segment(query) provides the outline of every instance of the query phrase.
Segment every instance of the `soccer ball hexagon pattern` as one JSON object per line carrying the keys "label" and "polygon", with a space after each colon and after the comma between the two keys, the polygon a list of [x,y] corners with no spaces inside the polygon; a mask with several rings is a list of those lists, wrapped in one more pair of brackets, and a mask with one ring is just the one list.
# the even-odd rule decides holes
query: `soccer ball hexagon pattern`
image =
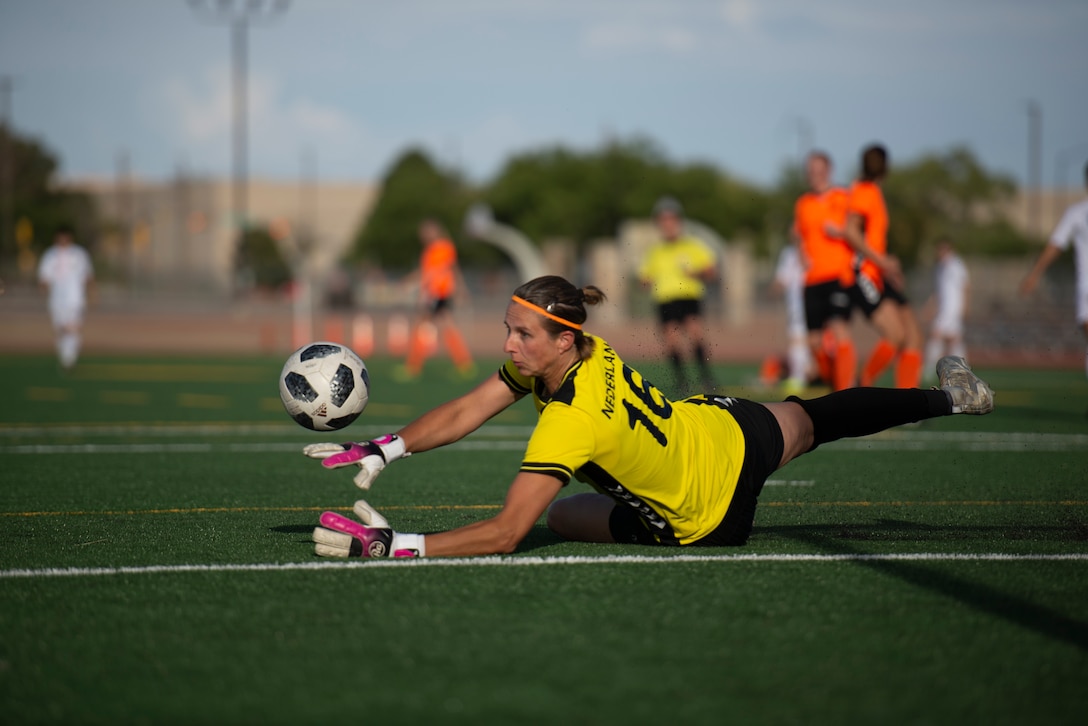
{"label": "soccer ball hexagon pattern", "polygon": [[369,375],[366,365],[360,357],[344,345],[328,342],[314,342],[299,348],[285,362],[279,378],[280,396],[287,413],[300,425],[315,431],[329,431],[342,429],[350,424],[364,411],[369,399]]}

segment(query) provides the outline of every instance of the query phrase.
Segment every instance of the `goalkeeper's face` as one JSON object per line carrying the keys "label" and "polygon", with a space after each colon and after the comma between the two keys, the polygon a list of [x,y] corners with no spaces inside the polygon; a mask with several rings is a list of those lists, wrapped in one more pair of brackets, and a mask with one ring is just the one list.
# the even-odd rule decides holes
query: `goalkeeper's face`
{"label": "goalkeeper's face", "polygon": [[508,305],[504,322],[508,331],[503,350],[510,358],[521,374],[532,377],[545,377],[560,369],[564,370],[569,364],[565,357],[569,357],[570,345],[564,343],[564,335],[554,336],[542,326],[542,316],[514,302]]}

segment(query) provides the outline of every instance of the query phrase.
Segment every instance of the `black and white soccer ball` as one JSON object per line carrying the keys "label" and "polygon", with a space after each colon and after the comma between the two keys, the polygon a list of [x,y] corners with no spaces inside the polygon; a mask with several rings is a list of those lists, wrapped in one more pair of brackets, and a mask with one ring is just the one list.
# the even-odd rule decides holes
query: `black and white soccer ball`
{"label": "black and white soccer ball", "polygon": [[279,388],[282,402],[288,414],[300,425],[315,431],[329,431],[342,429],[350,424],[364,411],[369,399],[369,374],[364,361],[345,345],[328,342],[314,342],[299,348],[285,362],[279,378]]}

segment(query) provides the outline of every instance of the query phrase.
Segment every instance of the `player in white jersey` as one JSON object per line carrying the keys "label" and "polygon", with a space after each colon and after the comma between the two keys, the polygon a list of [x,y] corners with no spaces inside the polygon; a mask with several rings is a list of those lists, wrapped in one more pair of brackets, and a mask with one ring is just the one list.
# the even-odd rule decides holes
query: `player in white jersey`
{"label": "player in white jersey", "polygon": [[55,333],[58,358],[62,367],[68,369],[75,365],[80,351],[83,316],[88,294],[94,283],[93,267],[87,250],[75,243],[72,228],[62,226],[56,233],[53,245],[46,250],[41,259],[38,271],[39,284],[48,292],[48,305]]}
{"label": "player in white jersey", "polygon": [[[966,314],[969,288],[969,273],[961,258],[957,255],[949,238],[940,238],[937,244],[937,262],[934,272],[934,292],[928,307],[935,310],[930,326],[926,350],[926,363],[923,369],[934,366],[938,360],[946,354],[966,358],[966,349],[964,341],[964,319]],[[935,379],[935,375],[927,373],[926,379]]]}
{"label": "player in white jersey", "polygon": [[774,288],[783,294],[787,316],[787,332],[788,340],[787,363],[788,373],[785,385],[787,393],[799,393],[809,382],[810,356],[804,302],[805,265],[797,244],[791,242],[783,248],[779,255],[774,278]]}
{"label": "player in white jersey", "polygon": [[[1022,295],[1030,294],[1036,288],[1043,273],[1072,243],[1075,251],[1076,285],[1076,317],[1084,332],[1086,343],[1088,343],[1088,197],[1068,207],[1051,235],[1049,242],[1040,255],[1032,269],[1022,282],[1020,289]],[[1088,376],[1088,349],[1086,349],[1085,370]],[[1088,163],[1085,167],[1085,183],[1088,187]]]}

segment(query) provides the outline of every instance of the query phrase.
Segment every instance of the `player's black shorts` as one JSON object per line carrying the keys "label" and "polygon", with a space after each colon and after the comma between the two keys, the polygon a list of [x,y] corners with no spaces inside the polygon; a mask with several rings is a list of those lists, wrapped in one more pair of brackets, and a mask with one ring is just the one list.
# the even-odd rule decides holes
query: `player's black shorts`
{"label": "player's black shorts", "polygon": [[428,303],[426,311],[429,315],[433,316],[445,310],[452,310],[452,304],[449,298],[436,298]]}
{"label": "player's black shorts", "polygon": [[851,297],[853,305],[859,309],[866,317],[870,317],[885,298],[901,305],[908,305],[908,300],[904,292],[898,287],[885,280],[882,291],[871,279],[864,275],[858,273],[856,283],[851,289]]}
{"label": "player's black shorts", "polygon": [[[690,544],[689,546],[740,546],[745,544],[752,531],[757,501],[765,481],[778,467],[784,451],[784,439],[780,426],[772,413],[763,405],[747,400],[729,398],[729,404],[722,407],[737,421],[745,441],[745,453],[733,498],[722,521],[710,534]],[[614,541],[648,545],[663,544],[679,544],[675,541],[659,542],[651,533],[633,507],[616,505],[610,514],[609,527]]]}
{"label": "player's black shorts", "polygon": [[659,321],[663,324],[667,324],[673,322],[682,322],[689,317],[702,315],[702,307],[701,300],[697,299],[682,299],[659,303],[658,307]]}
{"label": "player's black shorts", "polygon": [[839,281],[834,280],[804,287],[804,303],[807,329],[811,331],[822,330],[828,322],[834,319],[849,320],[851,311],[851,299],[849,291],[842,286]]}

